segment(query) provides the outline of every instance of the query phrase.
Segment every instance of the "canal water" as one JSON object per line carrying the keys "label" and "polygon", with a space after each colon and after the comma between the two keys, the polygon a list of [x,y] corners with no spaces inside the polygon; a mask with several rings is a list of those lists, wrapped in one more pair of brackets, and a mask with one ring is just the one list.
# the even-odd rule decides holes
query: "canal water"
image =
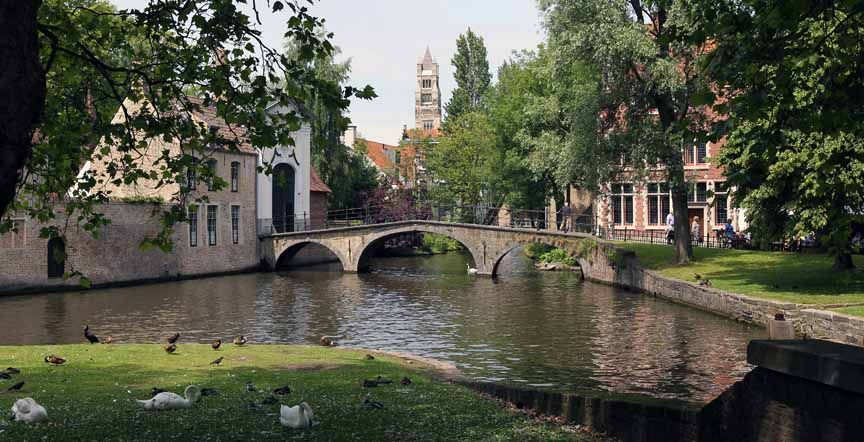
{"label": "canal water", "polygon": [[601,391],[708,402],[748,371],[744,353],[749,340],[763,337],[764,331],[694,309],[602,285],[581,281],[577,272],[535,272],[529,260],[514,252],[505,257],[498,279],[468,276],[465,270],[469,258],[457,253],[427,257],[375,259],[370,274],[342,274],[337,264],[284,272],[227,276],[123,288],[23,296],[0,297],[0,344],[82,343],[81,327],[88,323],[99,336],[111,335],[116,342],[155,342],[178,330],[182,335],[181,342],[207,342],[244,333],[254,343],[317,343],[321,335],[344,335],[341,345],[403,352],[450,361],[472,378],[562,391],[588,393]]}

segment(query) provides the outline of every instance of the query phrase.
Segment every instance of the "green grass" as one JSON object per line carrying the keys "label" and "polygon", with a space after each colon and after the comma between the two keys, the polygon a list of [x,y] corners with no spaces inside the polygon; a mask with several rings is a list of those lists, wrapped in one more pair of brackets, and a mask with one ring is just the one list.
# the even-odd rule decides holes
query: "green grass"
{"label": "green grass", "polygon": [[847,307],[834,309],[832,309],[838,312],[849,315],[858,316],[864,317],[864,306],[855,306],[851,307]]}
{"label": "green grass", "polygon": [[[177,353],[169,356],[157,345],[135,344],[0,347],[0,370],[12,365],[23,371],[11,380],[0,380],[0,392],[21,379],[27,382],[20,393],[0,393],[0,440],[211,440],[254,440],[391,441],[591,440],[588,436],[555,424],[533,420],[461,386],[433,379],[418,363],[408,365],[403,359],[381,355],[369,362],[363,358],[364,352],[320,347],[269,345],[251,345],[240,348],[225,344],[218,353],[207,345],[181,344]],[[293,393],[276,398],[290,406],[305,400],[311,405],[320,424],[307,431],[284,428],[278,422],[279,404],[269,405],[257,410],[248,410],[242,405],[264,400],[272,389],[289,384]],[[189,383],[216,389],[222,394],[203,398],[191,409],[157,412],[140,410],[134,399],[147,399],[153,386],[181,394]],[[8,421],[6,415],[14,400],[28,395],[47,408],[50,422],[32,425]],[[360,380],[380,375],[397,381],[407,375],[415,382],[409,387],[394,385],[365,389],[360,387]],[[383,410],[361,409],[361,400],[366,394],[385,405]],[[64,357],[69,361],[63,366],[50,366],[42,361],[48,353]],[[220,355],[226,358],[220,367],[211,367],[208,363]],[[250,380],[260,392],[246,393],[244,384]]]}
{"label": "green grass", "polygon": [[858,270],[847,272],[836,272],[832,270],[833,258],[825,254],[791,253],[719,249],[694,248],[696,261],[683,266],[673,264],[674,252],[672,246],[625,243],[616,243],[619,247],[635,251],[640,263],[647,268],[658,270],[662,275],[695,283],[695,273],[710,280],[712,287],[744,295],[773,300],[806,304],[824,304],[864,302],[864,270],[864,256],[857,255],[853,257]]}

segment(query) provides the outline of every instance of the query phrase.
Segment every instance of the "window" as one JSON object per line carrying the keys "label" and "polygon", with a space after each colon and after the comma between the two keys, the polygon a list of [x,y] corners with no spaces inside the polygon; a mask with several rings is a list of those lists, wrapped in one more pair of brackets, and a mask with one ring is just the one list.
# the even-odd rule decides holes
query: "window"
{"label": "window", "polygon": [[239,178],[240,162],[232,162],[230,167],[231,187],[231,192],[238,192],[239,188]]}
{"label": "window", "polygon": [[614,184],[611,186],[612,194],[613,223],[617,225],[632,225],[634,209],[633,202],[633,184]]}
{"label": "window", "polygon": [[647,187],[648,225],[665,225],[665,215],[670,213],[670,200],[668,183],[648,183]]}
{"label": "window", "polygon": [[207,166],[210,171],[212,175],[207,181],[207,187],[208,191],[213,191],[215,184],[215,180],[217,176],[217,160],[213,159],[207,160]]}
{"label": "window", "polygon": [[187,190],[195,190],[197,187],[197,173],[196,169],[198,162],[197,158],[192,158],[191,167],[187,169]]}
{"label": "window", "polygon": [[197,247],[198,241],[198,221],[197,208],[193,207],[190,207],[188,215],[189,221],[189,243],[190,247]]}
{"label": "window", "polygon": [[723,225],[729,217],[728,208],[729,208],[728,199],[728,190],[725,182],[715,182],[714,204],[715,222],[716,225]]}
{"label": "window", "polygon": [[431,88],[432,86],[432,80],[430,79],[423,79],[421,85],[422,83],[422,88],[427,89]]}
{"label": "window", "polygon": [[688,195],[687,195],[689,203],[703,203],[707,202],[707,182],[700,182],[698,183],[688,183]]}
{"label": "window", "polygon": [[233,244],[239,244],[239,225],[240,207],[232,204],[231,209],[231,222],[232,240]]}
{"label": "window", "polygon": [[431,120],[424,120],[423,123],[423,129],[426,130],[430,130],[434,129],[434,122]]}
{"label": "window", "polygon": [[421,104],[425,105],[433,103],[432,102],[432,94],[427,93],[423,93],[422,95],[421,93]]}
{"label": "window", "polygon": [[213,246],[217,245],[217,212],[218,206],[207,206],[207,223],[208,245]]}
{"label": "window", "polygon": [[707,152],[707,142],[697,142],[695,143],[688,143],[685,148],[685,164],[703,164],[706,162]]}

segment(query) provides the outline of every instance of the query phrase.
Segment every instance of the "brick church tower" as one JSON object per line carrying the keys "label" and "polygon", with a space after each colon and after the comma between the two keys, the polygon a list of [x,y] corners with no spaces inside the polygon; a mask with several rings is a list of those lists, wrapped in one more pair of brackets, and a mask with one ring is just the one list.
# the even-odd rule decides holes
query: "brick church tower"
{"label": "brick church tower", "polygon": [[429,48],[427,47],[424,57],[417,63],[417,89],[415,95],[415,120],[416,128],[425,132],[433,132],[437,133],[441,126],[442,113],[441,94],[439,86],[439,65],[432,58]]}

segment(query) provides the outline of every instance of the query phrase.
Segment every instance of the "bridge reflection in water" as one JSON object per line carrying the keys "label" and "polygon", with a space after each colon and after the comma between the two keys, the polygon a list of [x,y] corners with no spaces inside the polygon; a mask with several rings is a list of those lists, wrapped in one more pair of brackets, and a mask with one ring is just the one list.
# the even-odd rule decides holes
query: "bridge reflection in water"
{"label": "bridge reflection in water", "polygon": [[499,279],[469,277],[465,272],[466,256],[458,253],[419,258],[393,258],[374,260],[370,274],[342,274],[337,265],[280,273],[251,274],[73,293],[0,297],[0,344],[21,344],[81,342],[81,325],[88,322],[98,334],[111,335],[119,342],[159,342],[167,331],[181,331],[186,342],[209,342],[212,338],[244,334],[259,343],[315,343],[323,335],[347,335],[342,345],[402,351],[453,361],[472,377],[570,391],[589,392],[636,393],[706,402],[748,371],[744,353],[748,340],[763,336],[761,330],[672,303],[583,281],[574,273],[536,273],[516,249],[499,262]]}

